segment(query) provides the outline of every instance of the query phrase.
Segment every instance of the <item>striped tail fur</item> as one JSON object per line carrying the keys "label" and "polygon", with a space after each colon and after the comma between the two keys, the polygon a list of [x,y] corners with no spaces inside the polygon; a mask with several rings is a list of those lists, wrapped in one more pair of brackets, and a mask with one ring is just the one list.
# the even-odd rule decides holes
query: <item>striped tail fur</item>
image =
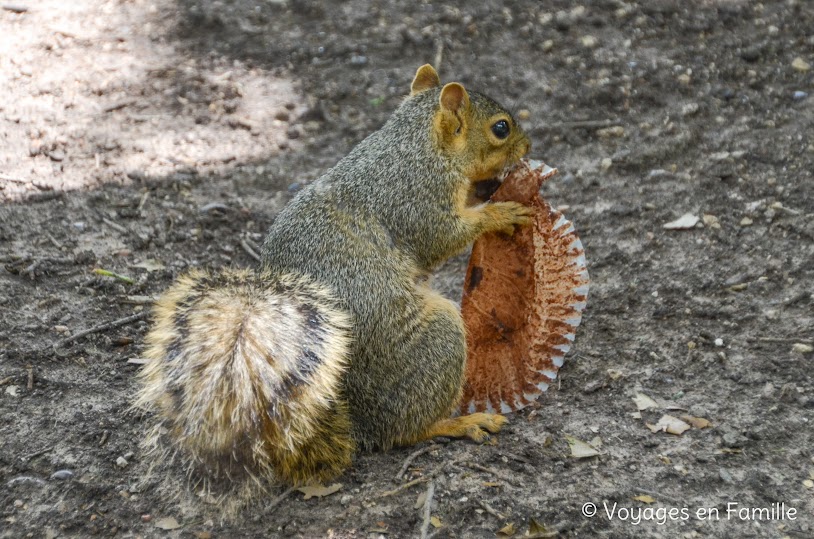
{"label": "striped tail fur", "polygon": [[147,363],[140,376],[141,388],[135,405],[153,411],[157,422],[148,445],[167,437],[171,449],[176,449],[193,469],[201,469],[211,478],[244,476],[295,485],[331,479],[349,466],[354,448],[350,435],[350,421],[347,406],[341,395],[341,378],[346,370],[350,343],[350,320],[328,290],[301,276],[258,274],[248,271],[229,270],[214,275],[196,270],[184,276],[158,300],[154,310],[154,324],[147,337]]}

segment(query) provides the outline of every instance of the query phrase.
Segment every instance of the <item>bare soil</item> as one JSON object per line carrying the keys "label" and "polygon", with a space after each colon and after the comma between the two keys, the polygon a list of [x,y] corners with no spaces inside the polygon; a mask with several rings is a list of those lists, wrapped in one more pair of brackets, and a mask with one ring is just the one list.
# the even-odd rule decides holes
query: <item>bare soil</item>
{"label": "bare soil", "polygon": [[[510,522],[521,537],[534,519],[559,537],[814,537],[814,381],[812,377],[814,244],[814,6],[806,0],[598,1],[396,2],[392,0],[357,0],[334,4],[305,0],[19,1],[0,10],[0,313],[0,537],[418,537],[425,516],[415,503],[429,482],[384,497],[386,491],[435,471],[430,533],[437,537],[493,537]],[[146,311],[146,303],[188,267],[254,266],[248,251],[289,199],[379,125],[398,104],[419,64],[439,60],[443,79],[460,81],[516,108],[533,140],[532,156],[559,168],[561,175],[544,185],[544,195],[575,223],[585,247],[593,284],[586,315],[559,385],[531,408],[514,415],[493,444],[440,443],[414,460],[401,481],[393,480],[413,448],[359,456],[334,495],[306,500],[297,491],[270,508],[280,489],[234,519],[221,520],[217,503],[189,492],[180,466],[164,465],[160,474],[147,475],[152,462],[138,450],[145,423],[130,407],[148,320],[142,319],[65,342],[82,330]],[[676,435],[648,430],[663,414],[705,417],[713,426]],[[452,297],[459,297],[466,259],[461,256],[442,267],[434,283]],[[758,510],[784,504],[785,520],[726,514],[727,503]],[[572,459],[566,436],[600,445],[600,457]],[[689,213],[702,219],[689,230],[667,230],[662,225]],[[658,406],[635,415],[638,392],[656,399]],[[133,283],[92,273],[98,267],[129,277]],[[589,501],[599,507],[592,519],[581,512]],[[697,515],[700,508],[718,508],[718,518]],[[679,518],[657,518],[672,507]]]}

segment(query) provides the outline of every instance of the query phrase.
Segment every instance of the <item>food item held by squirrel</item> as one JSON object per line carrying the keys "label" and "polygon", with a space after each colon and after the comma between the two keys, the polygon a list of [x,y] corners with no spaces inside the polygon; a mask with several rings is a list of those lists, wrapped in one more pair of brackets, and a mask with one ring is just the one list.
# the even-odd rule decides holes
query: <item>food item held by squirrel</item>
{"label": "food item held by squirrel", "polygon": [[572,343],[586,303],[589,283],[583,247],[572,224],[538,194],[542,182],[554,175],[557,171],[543,164],[522,160],[508,175],[491,197],[491,201],[514,201],[535,208],[532,226],[519,228],[512,237],[499,232],[485,234],[475,242],[467,271],[462,302],[462,314],[467,330],[467,367],[464,394],[459,408],[461,413],[486,412],[507,413],[521,409],[535,400],[554,380]]}

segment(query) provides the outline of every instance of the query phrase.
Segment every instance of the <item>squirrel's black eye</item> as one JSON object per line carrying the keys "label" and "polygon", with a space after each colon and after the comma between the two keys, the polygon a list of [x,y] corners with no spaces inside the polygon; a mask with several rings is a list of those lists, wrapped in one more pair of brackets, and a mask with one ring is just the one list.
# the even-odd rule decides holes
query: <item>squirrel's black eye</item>
{"label": "squirrel's black eye", "polygon": [[510,132],[510,128],[508,123],[504,120],[500,120],[491,126],[492,133],[499,139],[504,139],[508,136]]}

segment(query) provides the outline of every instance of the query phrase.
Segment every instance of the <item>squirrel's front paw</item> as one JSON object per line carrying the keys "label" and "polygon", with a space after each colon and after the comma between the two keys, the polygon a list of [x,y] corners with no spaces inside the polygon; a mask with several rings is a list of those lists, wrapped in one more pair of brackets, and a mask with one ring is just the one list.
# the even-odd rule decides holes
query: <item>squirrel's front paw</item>
{"label": "squirrel's front paw", "polygon": [[484,210],[487,214],[491,222],[487,230],[501,232],[510,235],[514,233],[515,227],[527,225],[531,223],[531,218],[534,214],[534,209],[519,203],[510,201],[508,202],[498,202],[486,204]]}

